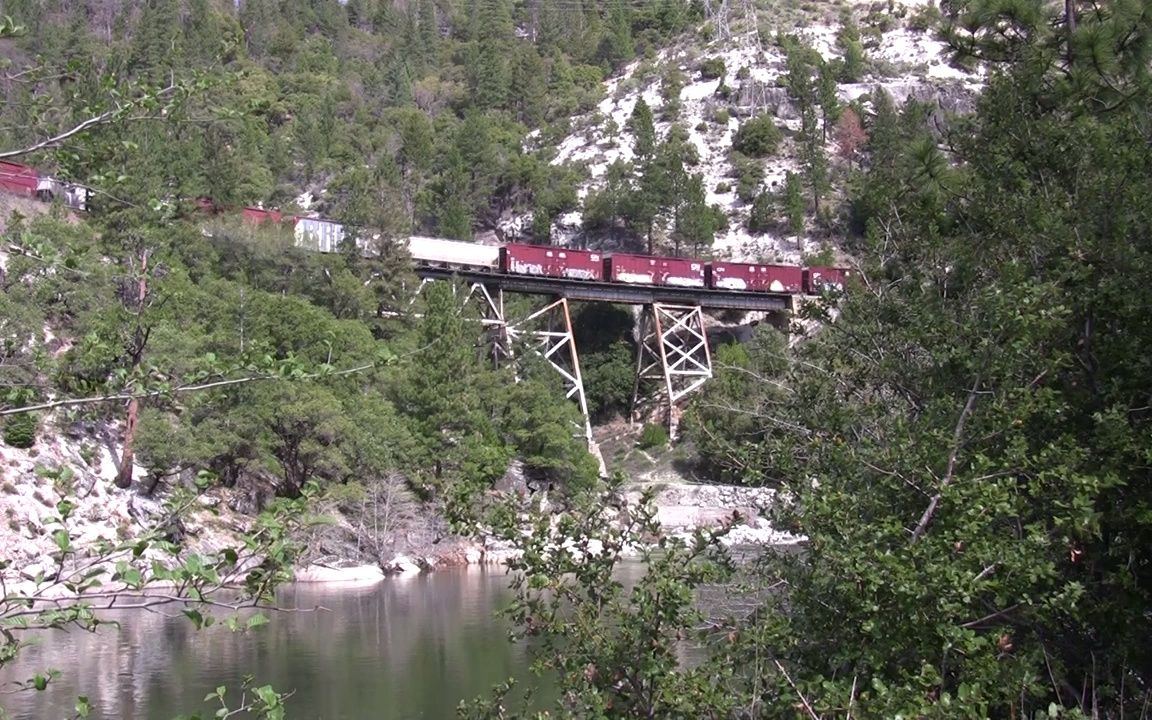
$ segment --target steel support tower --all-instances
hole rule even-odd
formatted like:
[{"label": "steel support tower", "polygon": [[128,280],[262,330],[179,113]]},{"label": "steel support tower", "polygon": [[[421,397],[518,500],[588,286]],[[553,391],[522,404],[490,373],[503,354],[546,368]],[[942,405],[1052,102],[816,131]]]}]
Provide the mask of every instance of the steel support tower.
[{"label": "steel support tower", "polygon": [[702,308],[698,305],[675,305],[654,303],[643,306],[639,318],[637,338],[637,362],[632,404],[631,419],[633,423],[643,419],[652,409],[652,403],[666,402],[666,421],[670,438],[676,438],[680,417],[679,401],[702,386],[712,375],[711,353],[708,344]]}]

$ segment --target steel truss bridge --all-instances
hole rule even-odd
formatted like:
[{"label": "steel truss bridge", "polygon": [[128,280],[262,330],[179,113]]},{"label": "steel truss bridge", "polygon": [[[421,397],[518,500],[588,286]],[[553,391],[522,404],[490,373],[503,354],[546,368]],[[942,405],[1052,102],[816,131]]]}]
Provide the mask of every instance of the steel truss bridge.
[{"label": "steel truss bridge", "polygon": [[[474,304],[479,308],[483,332],[495,363],[511,363],[518,348],[528,348],[544,359],[563,379],[566,397],[577,403],[584,418],[583,434],[590,448],[594,448],[589,412],[569,305],[570,301],[615,303],[641,306],[637,337],[638,348],[631,414],[633,424],[660,405],[671,438],[676,436],[683,399],[701,387],[714,375],[704,317],[705,309],[792,312],[798,299],[788,294],[751,293],[700,288],[646,286],[553,278],[508,275],[499,273],[416,266],[415,271],[421,282],[417,294],[429,281],[446,280],[456,283],[465,305]],[[545,303],[522,317],[511,317],[503,299],[506,292],[544,297]]]}]

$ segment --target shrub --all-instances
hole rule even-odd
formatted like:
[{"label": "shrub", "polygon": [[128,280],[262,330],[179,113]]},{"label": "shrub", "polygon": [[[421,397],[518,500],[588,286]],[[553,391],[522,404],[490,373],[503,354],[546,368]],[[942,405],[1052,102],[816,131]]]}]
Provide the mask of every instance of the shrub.
[{"label": "shrub", "polygon": [[939,8],[934,4],[929,3],[919,7],[907,18],[907,27],[911,30],[921,32],[925,32],[935,28],[941,23],[942,17]]},{"label": "shrub", "polygon": [[715,110],[712,116],[713,122],[720,125],[727,125],[730,118],[730,114],[727,108],[720,108]]},{"label": "shrub", "polygon": [[738,152],[734,152],[731,156],[732,165],[737,181],[736,191],[739,198],[744,202],[751,202],[760,190],[765,175],[763,163],[757,160],[749,158]]},{"label": "shrub", "polygon": [[775,221],[775,204],[773,195],[765,190],[756,195],[747,222],[747,229],[752,233],[758,234],[767,232],[773,228]]},{"label": "shrub", "polygon": [[776,150],[783,138],[782,132],[776,125],[772,117],[768,115],[760,115],[750,119],[740,126],[733,139],[733,147],[744,155],[755,158],[760,158],[773,154]]},{"label": "shrub", "polygon": [[695,128],[698,132],[703,133],[707,132],[709,126],[706,121],[702,121],[697,124]]},{"label": "shrub", "polygon": [[9,417],[4,423],[3,432],[3,440],[8,446],[21,449],[29,449],[35,444],[38,427],[38,421],[36,415],[32,413],[20,413]]},{"label": "shrub", "polygon": [[669,438],[667,431],[661,424],[655,424],[649,423],[644,426],[638,440],[638,444],[641,449],[648,449],[667,445]]},{"label": "shrub", "polygon": [[750,68],[747,66],[741,66],[735,75],[738,80],[743,80],[750,77]]},{"label": "shrub", "polygon": [[705,59],[700,65],[700,71],[702,79],[707,80],[717,79],[724,76],[726,69],[723,59],[718,57]]},{"label": "shrub", "polygon": [[716,185],[715,190],[716,194],[723,194],[731,192],[731,186],[728,182],[722,181]]}]

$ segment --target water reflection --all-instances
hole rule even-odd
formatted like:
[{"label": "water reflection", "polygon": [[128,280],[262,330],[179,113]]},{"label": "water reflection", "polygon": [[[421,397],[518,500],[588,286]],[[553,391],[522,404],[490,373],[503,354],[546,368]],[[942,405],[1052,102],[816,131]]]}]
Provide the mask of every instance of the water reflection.
[{"label": "water reflection", "polygon": [[507,624],[495,615],[511,598],[503,570],[476,568],[391,580],[371,586],[295,585],[281,591],[279,604],[303,611],[273,614],[270,625],[248,634],[236,634],[218,626],[197,633],[186,618],[136,612],[119,615],[120,626],[107,626],[97,633],[49,633],[21,654],[19,664],[1,671],[0,686],[51,667],[64,673],[45,693],[4,696],[0,701],[11,717],[38,720],[70,716],[76,694],[88,694],[99,718],[164,718],[205,709],[201,699],[217,685],[237,686],[246,673],[254,673],[257,684],[269,683],[281,690],[296,690],[291,702],[292,718],[397,720],[411,718],[452,718],[458,701],[480,694],[507,678],[528,679],[526,649],[507,642]]}]

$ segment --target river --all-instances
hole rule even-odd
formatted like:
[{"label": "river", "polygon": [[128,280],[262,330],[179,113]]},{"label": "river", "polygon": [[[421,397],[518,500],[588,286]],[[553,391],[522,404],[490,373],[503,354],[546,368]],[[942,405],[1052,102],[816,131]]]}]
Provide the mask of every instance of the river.
[{"label": "river", "polygon": [[496,614],[512,600],[504,569],[471,567],[404,578],[392,578],[367,586],[339,584],[294,584],[280,589],[278,604],[300,611],[271,613],[270,624],[247,633],[234,633],[218,625],[198,632],[186,618],[138,611],[116,615],[119,626],[107,625],[94,634],[73,631],[49,633],[21,652],[17,662],[0,671],[0,687],[53,667],[62,673],[45,691],[0,696],[0,704],[12,719],[44,720],[71,717],[76,695],[87,695],[95,709],[90,717],[111,720],[163,720],[196,712],[213,716],[203,697],[221,684],[236,689],[246,674],[254,674],[256,684],[270,684],[280,691],[295,691],[288,703],[289,718],[309,720],[396,720],[421,718],[449,720],[461,699],[471,699],[508,678],[539,684],[529,671],[526,647],[507,641],[508,623]]}]

